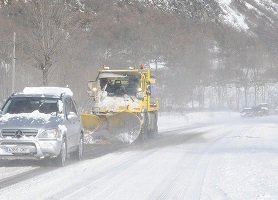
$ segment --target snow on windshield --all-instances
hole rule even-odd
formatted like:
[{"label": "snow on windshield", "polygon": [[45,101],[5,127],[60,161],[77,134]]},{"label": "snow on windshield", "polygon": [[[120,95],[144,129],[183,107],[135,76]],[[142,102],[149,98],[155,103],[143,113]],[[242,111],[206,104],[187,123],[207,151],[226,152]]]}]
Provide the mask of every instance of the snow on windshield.
[{"label": "snow on windshield", "polygon": [[7,113],[7,114],[1,116],[1,122],[6,122],[10,120],[11,119],[19,120],[24,118],[25,119],[40,119],[44,121],[44,123],[47,123],[50,119],[52,116],[53,115],[49,114],[42,113],[37,110],[36,110],[31,113],[25,113],[11,114]]},{"label": "snow on windshield", "polygon": [[127,95],[122,96],[124,97],[108,96],[104,97],[100,102],[96,103],[95,107],[98,108],[104,108],[110,111],[114,111],[116,112],[119,107],[123,107],[130,106],[130,108],[134,108],[138,106],[138,99],[132,97]]}]

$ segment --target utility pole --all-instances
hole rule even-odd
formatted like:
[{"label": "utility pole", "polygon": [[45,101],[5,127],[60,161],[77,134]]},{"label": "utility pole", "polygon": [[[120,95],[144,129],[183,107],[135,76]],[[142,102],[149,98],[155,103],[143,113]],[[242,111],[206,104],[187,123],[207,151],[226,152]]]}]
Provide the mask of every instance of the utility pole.
[{"label": "utility pole", "polygon": [[156,58],[155,61],[155,71],[157,75],[158,67],[158,62]]},{"label": "utility pole", "polygon": [[15,66],[16,62],[15,51],[16,35],[15,31],[14,33],[13,42],[13,63],[12,78],[12,92],[15,92]]}]

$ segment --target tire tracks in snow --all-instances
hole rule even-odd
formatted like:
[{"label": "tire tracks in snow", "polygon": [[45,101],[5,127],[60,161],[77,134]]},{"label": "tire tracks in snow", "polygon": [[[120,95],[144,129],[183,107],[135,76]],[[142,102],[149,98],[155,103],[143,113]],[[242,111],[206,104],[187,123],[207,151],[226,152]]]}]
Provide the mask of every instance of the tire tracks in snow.
[{"label": "tire tracks in snow", "polygon": [[[155,150],[151,150],[153,151],[147,151],[142,154],[141,152],[134,155],[131,155],[127,158],[123,160],[119,163],[112,165],[111,165],[107,168],[105,168],[99,172],[95,175],[81,179],[73,184],[71,187],[68,187],[60,192],[50,197],[50,199],[70,199],[76,194],[78,198],[78,193],[83,192],[87,190],[91,191],[91,185],[94,185],[98,181],[105,178],[118,176],[123,169],[127,169],[133,166],[137,163],[141,161],[143,159],[145,159],[150,156],[157,151]],[[68,193],[72,191],[74,191],[72,193]]]},{"label": "tire tracks in snow", "polygon": [[[221,134],[224,131],[220,131],[220,135],[215,139],[210,142],[206,146],[202,147],[197,151],[193,154],[189,161],[188,159],[190,155],[186,152],[182,158],[181,158],[177,164],[175,169],[164,178],[160,185],[158,185],[148,198],[149,199],[190,199],[194,200],[200,199],[203,185],[207,170],[208,166],[209,166],[210,160],[207,155],[217,146],[217,143],[228,135],[234,132],[234,130],[225,131]],[[188,188],[183,184],[184,180],[188,179],[189,176],[191,180],[188,180]],[[194,169],[194,171],[188,171],[187,173],[188,169]],[[174,192],[175,196],[171,196]],[[193,172],[190,174],[188,173]]]},{"label": "tire tracks in snow", "polygon": [[[160,142],[167,141],[168,139],[164,134],[178,133],[177,132],[194,130],[195,129],[206,127],[213,124],[196,124],[192,126],[186,126],[173,129],[169,130],[160,131],[158,137],[155,138],[142,143],[143,144],[137,144],[129,146],[123,145],[119,145],[107,147],[98,147],[94,146],[85,151],[85,158],[90,159],[94,159],[108,154],[114,152],[121,150],[127,151],[136,150],[144,150],[149,148],[153,148],[153,145],[158,146]],[[0,189],[2,189],[18,183],[35,177],[52,171],[59,168],[53,167],[48,167],[38,165],[38,168],[32,169],[0,180]],[[126,161],[117,167],[118,168],[122,167],[126,163],[130,163],[131,161]],[[6,167],[15,167],[13,166],[9,166],[9,161],[7,161],[8,164],[5,163]],[[68,165],[75,163],[77,163],[73,161],[69,161]],[[152,154],[158,150],[152,150],[151,153]],[[194,137],[194,135],[187,138],[190,139]],[[100,175],[94,178],[99,178],[102,176]],[[15,166],[20,168],[20,164]],[[103,176],[107,173],[101,173]],[[135,160],[137,159],[132,159],[132,161]],[[145,154],[150,154],[149,152]],[[24,168],[27,165],[25,164]],[[112,170],[113,172],[113,167]]]},{"label": "tire tracks in snow", "polygon": [[[236,136],[244,134],[247,132],[252,132],[252,131],[257,128],[249,125],[244,124],[246,125],[240,125],[229,134],[220,141],[217,144],[210,152],[213,153],[217,153],[217,147],[223,148],[221,147],[227,147],[234,143],[233,142],[231,139],[232,139]],[[210,193],[205,192],[204,195],[204,199],[217,199],[230,200],[232,199],[226,191],[222,188],[221,189],[221,185],[215,184],[214,186],[210,185],[207,189],[211,191]],[[216,176],[216,179],[213,181],[218,182],[215,180],[219,179],[219,176]],[[211,161],[216,159],[217,158],[213,158],[210,162],[213,162]]]},{"label": "tire tracks in snow", "polygon": [[[94,185],[101,180],[104,179],[110,178],[115,179],[118,177],[128,169],[132,167],[143,160],[146,159],[151,156],[159,150],[155,148],[152,148],[152,144],[155,143],[155,144],[160,142],[164,140],[168,140],[168,138],[164,138],[163,136],[161,137],[155,138],[152,140],[147,141],[141,144],[132,145],[122,149],[123,151],[128,152],[136,150],[141,151],[134,155],[134,154],[116,164],[112,165],[107,168],[103,169],[97,174],[87,178],[85,180],[83,179],[74,183],[73,185],[50,197],[50,199],[75,199],[79,197],[80,197],[79,193],[85,193],[88,191],[92,191],[92,186]],[[169,131],[161,132],[162,133],[170,133],[177,132],[177,130],[173,130]],[[148,150],[151,145],[151,150]],[[73,191],[72,194],[68,192]],[[183,129],[179,129],[179,131],[181,130],[185,130]],[[142,150],[146,152],[142,153]]]},{"label": "tire tracks in snow", "polygon": [[[235,129],[234,126],[231,130],[224,132],[226,133],[221,134],[221,136],[212,142],[209,146],[205,147],[204,152],[199,160],[198,164],[194,172],[192,177],[191,175],[190,185],[191,186],[177,195],[177,199],[188,199],[197,200],[201,199],[202,195],[203,187],[206,177],[207,172],[209,167],[213,162],[215,158],[213,157],[208,157],[210,154],[215,152],[215,151],[218,147],[222,147],[228,144],[231,141],[225,140],[225,139],[236,132],[241,131],[243,127],[240,126]],[[244,127],[244,129],[249,129],[248,127]]]},{"label": "tire tracks in snow", "polygon": [[[126,170],[131,168],[143,160],[148,158],[158,151],[157,147],[163,142],[169,142],[169,137],[165,137],[161,136],[145,142],[145,143],[133,145],[123,149],[128,152],[134,150],[139,150],[140,152],[133,155],[126,159],[121,161],[121,163],[111,166],[107,169],[104,169],[97,174],[87,178],[75,183],[70,187],[67,188],[60,192],[55,195],[51,196],[50,199],[74,199],[78,198],[82,194],[92,191],[94,187],[93,186],[105,179],[114,180],[120,177]],[[160,132],[160,134],[164,134],[177,133],[177,132],[193,130],[197,128],[203,128],[199,126],[197,127],[185,128],[180,128],[175,130]],[[192,135],[188,135],[186,142],[205,133],[200,133]],[[69,191],[74,191],[70,194]],[[142,150],[145,151],[142,154]],[[175,137],[171,139],[176,139]]]},{"label": "tire tracks in snow", "polygon": [[2,189],[9,186],[13,185],[17,183],[34,177],[35,176],[37,176],[43,174],[47,172],[49,172],[55,169],[56,168],[50,167],[52,168],[46,167],[48,168],[36,168],[22,173],[5,178],[1,180],[0,181],[0,189]]}]

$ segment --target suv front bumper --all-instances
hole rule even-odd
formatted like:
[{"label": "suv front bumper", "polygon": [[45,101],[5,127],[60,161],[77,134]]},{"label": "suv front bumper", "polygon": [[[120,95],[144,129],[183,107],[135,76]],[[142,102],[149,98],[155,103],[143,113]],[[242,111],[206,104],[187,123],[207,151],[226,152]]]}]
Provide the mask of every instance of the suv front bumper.
[{"label": "suv front bumper", "polygon": [[3,139],[1,140],[0,141],[0,159],[37,159],[35,160],[42,159],[48,157],[53,158],[58,156],[60,152],[61,148],[61,141],[57,140],[32,140],[10,139]]}]

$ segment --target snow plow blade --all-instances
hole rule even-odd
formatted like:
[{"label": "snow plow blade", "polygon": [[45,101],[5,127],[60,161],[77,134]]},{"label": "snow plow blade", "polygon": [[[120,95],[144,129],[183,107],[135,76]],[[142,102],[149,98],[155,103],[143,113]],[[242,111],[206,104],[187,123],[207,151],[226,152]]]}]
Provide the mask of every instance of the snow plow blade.
[{"label": "snow plow blade", "polygon": [[130,144],[136,140],[140,134],[141,128],[141,122],[139,118],[136,114],[123,112],[122,113],[118,113],[110,115],[105,115],[83,114],[81,116],[84,129],[85,127],[86,132],[91,134],[95,138],[100,138],[108,141],[112,143],[114,142],[118,142]]}]

